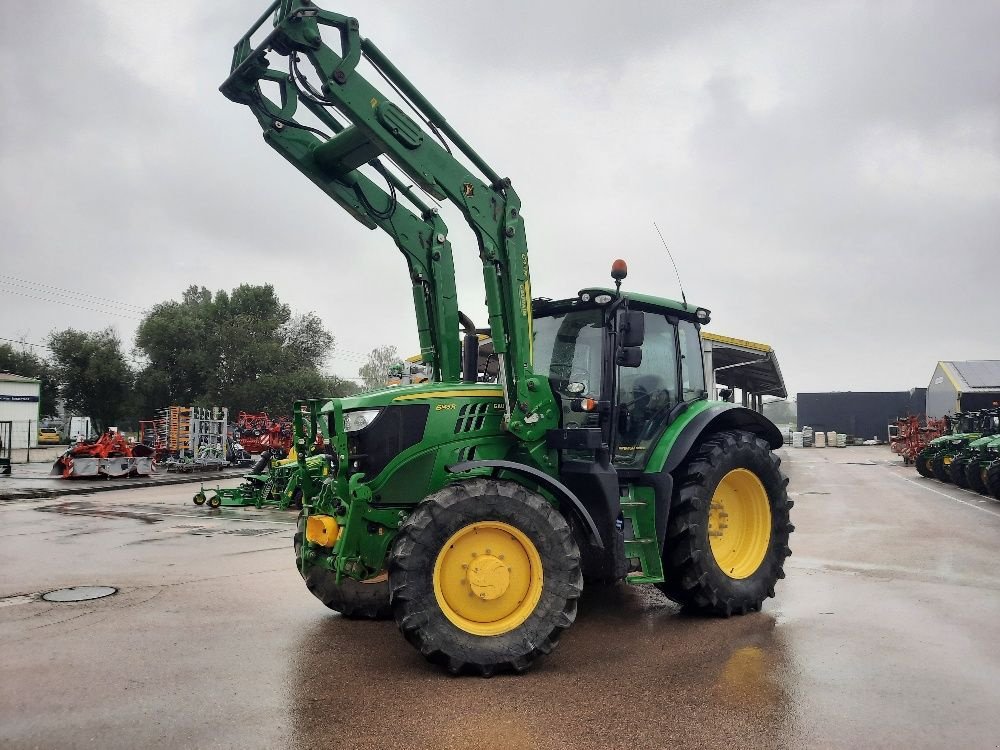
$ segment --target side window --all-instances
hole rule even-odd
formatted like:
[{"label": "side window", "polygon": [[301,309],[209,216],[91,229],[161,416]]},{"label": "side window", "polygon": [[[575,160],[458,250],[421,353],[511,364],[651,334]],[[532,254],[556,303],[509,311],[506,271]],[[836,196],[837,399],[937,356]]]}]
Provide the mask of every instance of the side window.
[{"label": "side window", "polygon": [[618,393],[620,417],[618,444],[614,460],[616,465],[638,467],[645,465],[646,454],[654,438],[658,435],[678,397],[677,376],[677,355],[675,329],[663,315],[645,314],[645,338],[642,348],[642,363],[637,368],[619,368],[619,384]]},{"label": "side window", "polygon": [[702,349],[698,329],[693,322],[681,320],[678,325],[678,330],[681,358],[682,394],[683,401],[690,401],[699,398],[705,390],[705,378]]}]

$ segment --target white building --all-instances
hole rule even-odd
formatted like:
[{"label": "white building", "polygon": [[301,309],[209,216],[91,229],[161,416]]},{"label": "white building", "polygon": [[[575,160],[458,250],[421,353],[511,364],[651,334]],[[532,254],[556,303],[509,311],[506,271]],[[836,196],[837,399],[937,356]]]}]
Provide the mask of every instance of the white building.
[{"label": "white building", "polygon": [[10,447],[14,449],[25,449],[30,439],[30,447],[37,447],[37,435],[40,412],[40,390],[41,384],[39,380],[0,371],[0,423],[11,421],[12,425]]}]

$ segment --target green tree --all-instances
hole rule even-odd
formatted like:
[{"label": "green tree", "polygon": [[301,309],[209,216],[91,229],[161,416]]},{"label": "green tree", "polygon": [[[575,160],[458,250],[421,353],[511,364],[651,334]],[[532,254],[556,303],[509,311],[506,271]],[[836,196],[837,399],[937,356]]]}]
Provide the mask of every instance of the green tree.
[{"label": "green tree", "polygon": [[359,369],[358,374],[363,381],[365,389],[373,389],[385,386],[392,366],[398,364],[400,360],[396,347],[389,345],[374,348],[369,354],[367,363]]},{"label": "green tree", "polygon": [[65,400],[67,409],[90,416],[102,430],[116,424],[117,419],[126,414],[126,405],[133,387],[134,375],[126,361],[118,335],[110,328],[91,333],[70,329],[50,334],[48,341],[60,386],[60,394]]},{"label": "green tree", "polygon": [[58,398],[58,380],[51,363],[24,347],[18,349],[8,343],[0,343],[0,372],[7,372],[36,379],[41,382],[40,393],[40,406],[39,411],[42,416],[54,416],[56,412],[56,406]]},{"label": "green tree", "polygon": [[150,362],[140,376],[137,389],[147,414],[169,403],[228,406],[231,412],[264,410],[277,414],[288,414],[295,399],[332,395],[321,369],[336,343],[318,316],[310,312],[293,318],[289,306],[281,302],[271,285],[242,285],[229,292],[212,293],[204,287],[190,286],[179,301],[171,301],[155,306],[142,321],[137,332],[136,347]]}]

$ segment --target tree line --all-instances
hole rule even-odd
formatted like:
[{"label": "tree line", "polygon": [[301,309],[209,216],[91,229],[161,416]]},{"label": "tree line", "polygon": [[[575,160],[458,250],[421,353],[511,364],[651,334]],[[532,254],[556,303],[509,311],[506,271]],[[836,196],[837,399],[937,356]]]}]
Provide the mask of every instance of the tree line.
[{"label": "tree line", "polygon": [[[139,324],[131,356],[127,354],[117,333],[112,328],[88,332],[70,328],[48,334],[49,358],[0,342],[0,369],[41,380],[41,415],[54,416],[58,399],[63,399],[67,412],[88,415],[102,428],[114,425],[134,425],[140,419],[153,417],[158,409],[173,404],[228,407],[232,415],[244,411],[290,414],[294,401],[301,398],[347,396],[361,390],[353,381],[322,373],[323,365],[335,347],[335,338],[313,312],[296,315],[277,296],[272,285],[241,285],[228,293],[191,285],[178,300],[163,301],[149,310]],[[359,372],[365,388],[385,384],[384,365],[388,347],[377,347]]]}]

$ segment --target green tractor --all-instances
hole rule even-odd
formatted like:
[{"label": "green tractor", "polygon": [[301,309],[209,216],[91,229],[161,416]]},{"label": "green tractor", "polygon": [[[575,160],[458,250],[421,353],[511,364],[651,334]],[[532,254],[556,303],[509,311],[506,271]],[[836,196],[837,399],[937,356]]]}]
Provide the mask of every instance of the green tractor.
[{"label": "green tractor", "polygon": [[984,436],[970,442],[966,448],[956,455],[950,466],[950,476],[953,483],[960,487],[974,490],[983,494],[991,494],[988,489],[987,480],[990,465],[1000,453],[1000,409],[993,408],[984,412],[979,424]]},{"label": "green tractor", "polygon": [[[422,360],[433,374],[432,382],[404,385],[322,402],[301,402],[294,412],[296,450],[303,465],[314,433],[308,423],[316,415],[330,437],[331,470],[321,483],[301,470],[305,504],[295,539],[296,563],[311,592],[332,609],[356,617],[394,617],[403,634],[425,657],[455,673],[521,672],[553,648],[575,618],[584,582],[652,584],[690,611],[726,617],[756,611],[774,594],[789,548],[791,503],[777,454],[783,435],[754,410],[708,398],[699,329],[711,318],[708,309],[664,298],[620,290],[628,271],[622,260],[612,266],[613,287],[590,287],[567,299],[532,299],[524,216],[510,180],[500,177],[371,41],[361,37],[356,19],[318,9],[310,0],[278,0],[235,46],[232,70],[221,91],[253,112],[268,144],[364,226],[385,231],[405,258],[411,283]],[[436,201],[448,201],[459,211],[477,239],[489,319],[481,329],[458,309],[452,248]],[[362,59],[387,82],[397,106],[357,69]],[[484,333],[493,341],[491,360],[480,367],[479,338]],[[332,31],[336,50],[326,44],[323,33]]]},{"label": "green tractor", "polygon": [[946,483],[951,483],[950,466],[955,458],[960,453],[972,442],[982,437],[979,427],[979,412],[959,412],[950,417],[945,417],[949,424],[950,432],[932,440],[926,446],[916,457],[915,464],[918,473],[927,478],[934,478]]}]

